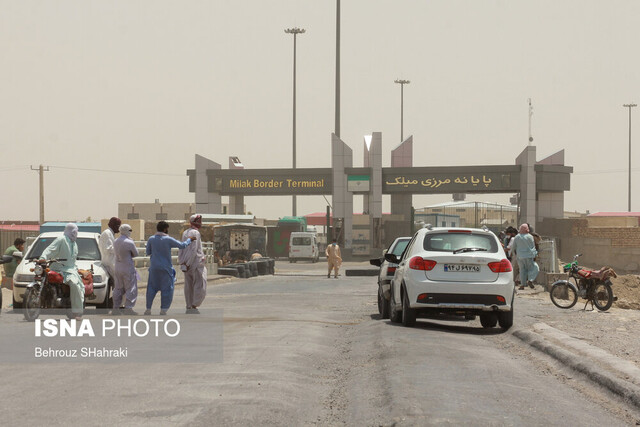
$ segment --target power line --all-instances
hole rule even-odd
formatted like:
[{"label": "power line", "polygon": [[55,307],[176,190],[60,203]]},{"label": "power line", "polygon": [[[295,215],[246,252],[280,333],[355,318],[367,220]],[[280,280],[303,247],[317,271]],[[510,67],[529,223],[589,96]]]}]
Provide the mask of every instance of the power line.
[{"label": "power line", "polygon": [[187,176],[184,174],[172,174],[168,173],[146,172],[133,171],[111,170],[100,169],[88,168],[81,168],[61,166],[52,166],[50,167],[55,168],[69,170],[73,170],[94,172],[113,173],[129,174],[144,175],[169,176],[182,176],[180,177]]},{"label": "power line", "polygon": [[[612,173],[620,173],[628,171],[625,169],[612,169],[610,170],[599,170],[580,172],[574,172],[571,174],[576,175],[594,175]],[[640,168],[633,168],[635,169],[630,169],[635,172],[640,171]]]}]

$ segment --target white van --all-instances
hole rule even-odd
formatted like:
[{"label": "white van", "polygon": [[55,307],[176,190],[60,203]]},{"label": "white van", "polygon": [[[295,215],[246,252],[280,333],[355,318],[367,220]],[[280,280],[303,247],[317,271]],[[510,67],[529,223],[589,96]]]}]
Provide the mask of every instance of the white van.
[{"label": "white van", "polygon": [[310,232],[292,232],[290,236],[289,247],[289,261],[294,262],[298,260],[309,260],[315,263],[319,258],[319,253],[316,233]]}]

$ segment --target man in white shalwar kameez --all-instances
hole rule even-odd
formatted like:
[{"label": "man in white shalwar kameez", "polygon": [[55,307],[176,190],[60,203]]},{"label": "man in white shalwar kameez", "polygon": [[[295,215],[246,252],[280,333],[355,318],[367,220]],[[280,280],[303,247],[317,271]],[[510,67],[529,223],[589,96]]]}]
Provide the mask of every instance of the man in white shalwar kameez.
[{"label": "man in white shalwar kameez", "polygon": [[190,217],[190,224],[192,226],[183,233],[182,238],[183,242],[190,238],[194,243],[179,251],[178,261],[184,274],[184,292],[186,304],[186,314],[199,314],[197,307],[201,305],[206,295],[207,277],[207,270],[205,265],[206,257],[203,252],[201,237],[199,230],[202,225],[202,216],[195,214]]},{"label": "man in white shalwar kameez", "polygon": [[[134,242],[130,237],[132,230],[131,226],[127,224],[123,224],[119,228],[121,235],[114,243],[115,257],[115,283],[113,293],[113,309],[112,314],[119,314],[138,315],[133,309],[136,303],[138,293],[137,280],[138,275],[135,268],[135,264],[133,258],[138,256],[139,254]],[[124,295],[125,299],[125,308],[121,312],[119,309]]]},{"label": "man in white shalwar kameez", "polygon": [[121,224],[121,220],[117,217],[113,217],[109,220],[107,229],[99,236],[99,248],[101,255],[102,266],[107,270],[109,275],[113,280],[115,273],[115,254],[114,250],[115,234],[119,233],[119,228]]}]

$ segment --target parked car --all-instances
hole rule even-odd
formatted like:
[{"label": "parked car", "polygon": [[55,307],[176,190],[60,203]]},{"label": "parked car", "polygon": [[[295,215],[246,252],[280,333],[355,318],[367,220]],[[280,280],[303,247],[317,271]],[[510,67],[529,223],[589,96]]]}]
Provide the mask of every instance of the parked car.
[{"label": "parked car", "polygon": [[399,263],[390,287],[390,317],[393,322],[401,322],[406,326],[414,326],[418,317],[437,313],[460,314],[467,316],[479,315],[482,326],[486,328],[494,327],[498,322],[505,331],[513,325],[513,305],[515,294],[512,266],[495,234],[487,229],[461,228],[423,228],[414,235],[401,258],[391,252],[385,255],[386,261]]},{"label": "parked car", "polygon": [[[378,289],[377,296],[379,313],[383,319],[389,318],[389,311],[390,285],[398,264],[387,261],[384,257],[380,258],[375,258],[370,260],[370,264],[376,266],[380,267],[378,275]],[[383,251],[383,255],[387,254],[387,253],[396,255],[399,259],[412,237],[397,237],[388,248]]]},{"label": "parked car", "polygon": [[[77,268],[89,270],[93,265],[93,282],[95,299],[85,299],[85,305],[95,305],[99,308],[109,308],[111,288],[108,286],[109,278],[108,274],[101,264],[101,257],[98,245],[99,233],[79,232],[76,242],[78,247]],[[58,237],[64,232],[46,232],[39,235],[27,250],[14,275],[13,308],[22,308],[24,295],[27,285],[34,280],[34,273],[29,270],[34,267],[34,260],[39,259],[44,250]]]},{"label": "parked car", "polygon": [[299,260],[308,260],[313,262],[317,262],[319,258],[319,251],[318,247],[317,236],[315,232],[292,232],[290,236],[289,247],[289,262],[295,262]]}]

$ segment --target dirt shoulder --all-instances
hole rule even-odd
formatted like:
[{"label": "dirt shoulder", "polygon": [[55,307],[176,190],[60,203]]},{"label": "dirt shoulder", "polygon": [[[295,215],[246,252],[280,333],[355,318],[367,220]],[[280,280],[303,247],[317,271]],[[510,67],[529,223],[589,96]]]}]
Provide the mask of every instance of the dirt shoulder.
[{"label": "dirt shoulder", "polygon": [[611,279],[613,286],[614,295],[618,297],[618,301],[614,302],[614,306],[619,308],[628,309],[640,310],[640,276],[636,275],[620,275],[616,278]]}]

